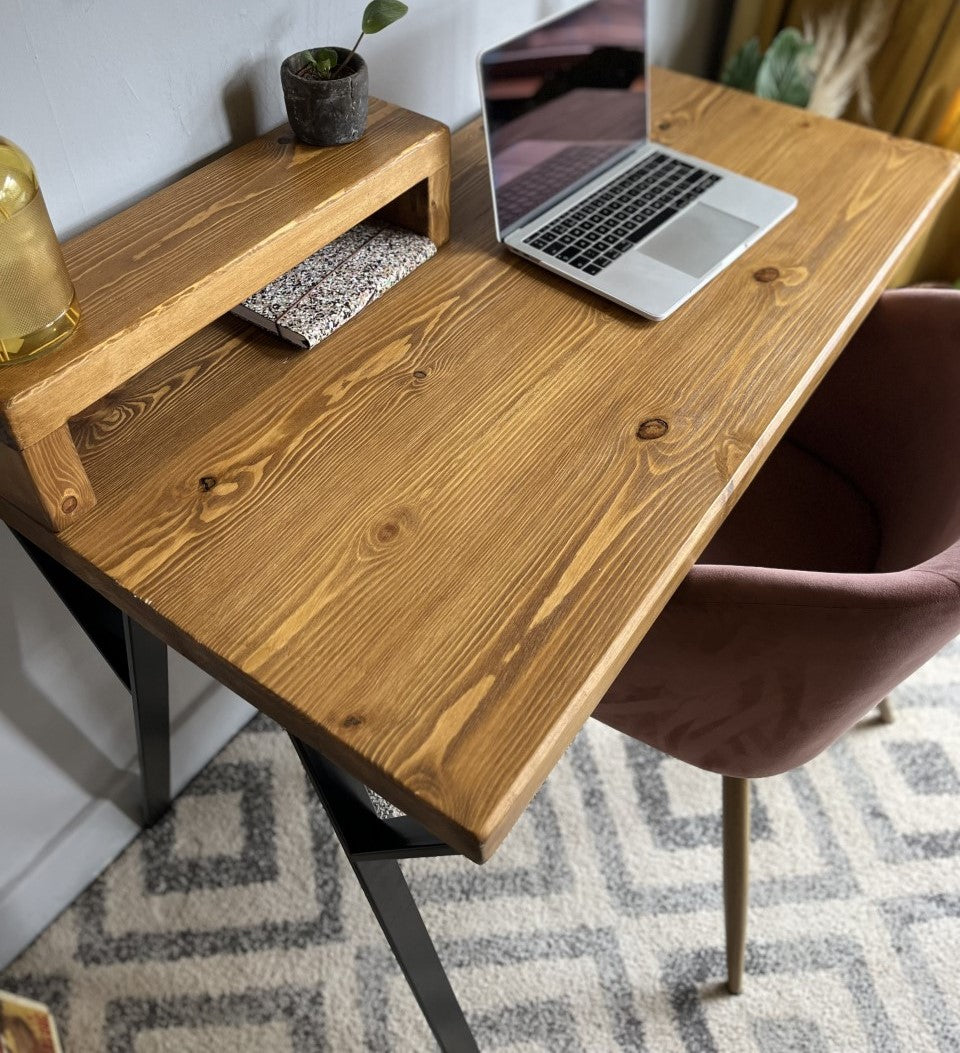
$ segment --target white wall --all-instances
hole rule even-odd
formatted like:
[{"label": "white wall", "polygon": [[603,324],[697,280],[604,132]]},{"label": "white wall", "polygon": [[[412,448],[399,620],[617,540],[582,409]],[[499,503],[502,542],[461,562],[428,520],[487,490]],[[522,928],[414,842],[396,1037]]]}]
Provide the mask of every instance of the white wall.
[{"label": "white wall", "polygon": [[[0,35],[0,133],[22,145],[35,161],[55,228],[63,238],[113,213],[228,147],[244,141],[284,120],[277,68],[283,57],[303,47],[354,41],[363,0],[30,0],[6,0]],[[0,967],[24,946],[133,836],[136,801],[135,750],[129,700],[4,527],[0,527]],[[410,0],[411,12],[403,21],[363,43],[373,93],[458,126],[477,111],[473,58],[480,48],[572,3],[566,0]],[[190,777],[249,716],[248,707],[174,655],[170,667],[175,715],[174,764],[177,785]],[[653,60],[695,72],[706,71],[721,0],[662,1],[650,17]]]},{"label": "white wall", "polygon": [[[14,14],[4,13],[0,38],[0,133],[24,146],[37,167],[54,225],[63,238],[119,209],[234,143],[238,144],[284,120],[278,70],[281,58],[305,46],[353,41],[364,0],[165,0],[158,2],[119,0],[13,0]],[[458,126],[477,111],[474,59],[477,49],[512,33],[535,19],[573,5],[571,0],[412,0],[407,18],[363,43],[362,51],[371,68],[371,92]],[[662,1],[650,11],[653,59],[694,72],[703,72],[721,3],[717,0]]]}]

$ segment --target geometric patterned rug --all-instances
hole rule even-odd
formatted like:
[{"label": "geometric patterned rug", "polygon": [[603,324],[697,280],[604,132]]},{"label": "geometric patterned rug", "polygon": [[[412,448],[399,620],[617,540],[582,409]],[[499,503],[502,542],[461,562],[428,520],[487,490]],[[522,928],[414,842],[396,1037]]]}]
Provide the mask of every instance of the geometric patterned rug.
[{"label": "geometric patterned rug", "polygon": [[[720,873],[720,781],[589,722],[500,851],[482,868],[458,858],[421,859],[402,865],[482,1050],[658,1053],[884,1051],[920,1053],[960,1048],[960,643],[954,642],[894,694],[897,721],[888,727],[867,719],[817,760],[790,774],[754,783],[750,928],[744,994],[725,995]],[[320,1053],[419,1053],[436,1047],[283,733],[259,716],[186,788],[165,820],[138,838],[0,978],[0,986],[48,1003],[57,1019],[67,1053]]]}]

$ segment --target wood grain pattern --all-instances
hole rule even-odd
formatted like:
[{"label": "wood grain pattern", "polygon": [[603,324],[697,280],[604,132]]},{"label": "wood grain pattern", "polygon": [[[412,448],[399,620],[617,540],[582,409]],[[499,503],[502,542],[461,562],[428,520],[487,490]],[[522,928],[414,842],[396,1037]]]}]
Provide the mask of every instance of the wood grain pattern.
[{"label": "wood grain pattern", "polygon": [[450,185],[450,166],[445,166],[406,191],[380,211],[384,217],[397,224],[424,234],[439,246],[449,241],[450,227],[449,193]]},{"label": "wood grain pattern", "polygon": [[[281,352],[255,331],[221,319],[104,400],[76,424],[77,443],[101,497],[97,508],[54,538],[3,508],[34,539],[178,649],[479,862],[494,851],[731,506],[853,331],[957,177],[957,160],[946,153],[672,74],[657,71],[653,94],[659,139],[793,192],[799,208],[669,320],[654,325],[504,252],[494,241],[480,135],[475,125],[456,135],[451,244],[310,354]],[[660,437],[637,438],[644,421],[666,422]]]},{"label": "wood grain pattern", "polygon": [[[0,427],[8,443],[18,447],[32,445],[272,279],[409,188],[449,166],[449,133],[442,124],[372,99],[368,132],[356,143],[332,149],[315,149],[298,144],[280,128],[217,160],[68,242],[63,250],[83,313],[77,333],[56,353],[0,372]],[[443,225],[429,208],[424,217],[442,234]]]},{"label": "wood grain pattern", "polygon": [[0,444],[0,496],[19,507],[40,525],[52,531],[59,531],[95,505],[94,493],[67,427],[63,426],[22,451]]}]

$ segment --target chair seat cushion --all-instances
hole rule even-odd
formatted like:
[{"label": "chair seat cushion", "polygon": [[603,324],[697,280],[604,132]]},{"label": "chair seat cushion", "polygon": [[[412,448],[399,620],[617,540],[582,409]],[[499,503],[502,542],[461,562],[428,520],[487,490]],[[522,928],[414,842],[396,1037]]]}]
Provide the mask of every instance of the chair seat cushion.
[{"label": "chair seat cushion", "polygon": [[699,559],[701,563],[777,568],[838,573],[865,573],[874,570],[880,549],[880,533],[876,513],[857,488],[818,457],[786,438],[777,446]]}]

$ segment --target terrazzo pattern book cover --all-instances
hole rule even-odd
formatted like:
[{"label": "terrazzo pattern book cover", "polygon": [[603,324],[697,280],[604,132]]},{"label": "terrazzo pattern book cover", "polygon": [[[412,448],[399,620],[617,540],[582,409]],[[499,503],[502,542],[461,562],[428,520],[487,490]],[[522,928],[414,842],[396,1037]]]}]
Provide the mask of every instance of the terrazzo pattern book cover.
[{"label": "terrazzo pattern book cover", "polygon": [[233,310],[234,314],[259,326],[302,348],[312,348],[436,253],[436,246],[426,237],[388,223],[369,220],[357,225],[254,294]]}]

